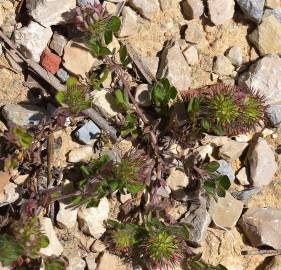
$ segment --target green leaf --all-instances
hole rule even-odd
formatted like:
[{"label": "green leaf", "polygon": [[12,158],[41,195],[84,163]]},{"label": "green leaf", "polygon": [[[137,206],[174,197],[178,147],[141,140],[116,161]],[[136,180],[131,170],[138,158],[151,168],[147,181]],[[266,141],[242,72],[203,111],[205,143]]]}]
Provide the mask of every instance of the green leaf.
[{"label": "green leaf", "polygon": [[171,99],[175,99],[177,95],[177,89],[175,87],[171,87],[170,90],[170,95]]},{"label": "green leaf", "polygon": [[123,110],[127,110],[129,107],[129,102],[127,97],[123,91],[118,89],[118,90],[115,91],[115,96],[117,105],[123,109]]},{"label": "green leaf", "polygon": [[219,188],[218,186],[216,192],[219,197],[225,197],[226,196],[226,192],[224,188],[223,190],[223,188],[219,186]]},{"label": "green leaf", "polygon": [[102,45],[99,49],[99,56],[104,56],[112,54],[111,53],[111,51],[106,47],[102,47]]},{"label": "green leaf", "polygon": [[219,169],[220,165],[217,161],[212,161],[212,162],[205,164],[203,164],[201,168],[205,171],[209,173],[213,173]]},{"label": "green leaf", "polygon": [[216,187],[215,183],[212,181],[205,181],[203,185],[203,188],[209,193],[214,194]]},{"label": "green leaf", "polygon": [[70,202],[74,205],[78,205],[82,200],[82,196],[80,195],[78,196],[77,196]]},{"label": "green leaf", "polygon": [[202,129],[209,130],[211,126],[209,122],[205,119],[202,119],[201,122],[201,126],[204,128]]},{"label": "green leaf", "polygon": [[231,184],[230,180],[229,180],[228,176],[224,175],[216,179],[216,183],[217,182],[219,183],[217,184],[225,190],[228,190],[230,188]]},{"label": "green leaf", "polygon": [[6,234],[2,234],[1,236],[0,234],[0,261],[3,265],[4,266],[10,266],[14,262],[21,256],[24,254],[24,248],[20,245],[10,236]]},{"label": "green leaf", "polygon": [[111,191],[113,192],[117,190],[119,186],[119,181],[110,181],[109,186],[110,184]]},{"label": "green leaf", "polygon": [[58,103],[63,104],[65,100],[65,94],[66,96],[65,92],[61,91],[59,91],[56,95],[55,97]]},{"label": "green leaf", "polygon": [[123,45],[120,47],[119,54],[120,60],[123,65],[125,61],[127,56],[127,49],[125,45]]},{"label": "green leaf", "polygon": [[132,183],[127,183],[125,187],[127,188],[128,192],[132,193],[136,193],[142,190],[143,190],[144,186],[145,185],[141,183],[137,183],[131,184]]},{"label": "green leaf", "polygon": [[105,27],[109,30],[110,30],[115,33],[118,32],[121,26],[121,22],[120,18],[116,16],[112,16],[109,20],[107,24],[107,27]]},{"label": "green leaf", "polygon": [[45,248],[48,247],[49,243],[49,240],[47,236],[43,235],[42,236],[40,240],[40,246],[41,248]]},{"label": "green leaf", "polygon": [[65,263],[62,261],[58,259],[46,259],[45,261],[44,259],[45,270],[64,270],[65,268]]},{"label": "green leaf", "polygon": [[104,38],[106,45],[110,44],[112,41],[113,37],[113,33],[110,29],[109,31],[105,31],[104,34]]},{"label": "green leaf", "polygon": [[78,80],[74,77],[69,77],[67,81],[67,87],[70,88],[74,87],[78,84]]}]

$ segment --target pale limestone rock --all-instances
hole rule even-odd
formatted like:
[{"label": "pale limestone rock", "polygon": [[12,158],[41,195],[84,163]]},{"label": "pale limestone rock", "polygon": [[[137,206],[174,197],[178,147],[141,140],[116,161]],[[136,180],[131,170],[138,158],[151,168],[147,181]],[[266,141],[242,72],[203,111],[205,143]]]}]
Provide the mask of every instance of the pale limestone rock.
[{"label": "pale limestone rock", "polygon": [[66,69],[70,72],[76,75],[79,75],[85,78],[86,77],[86,73],[89,72],[93,65],[96,64],[98,65],[98,60],[93,57],[89,50],[83,43],[79,43],[71,41],[69,41],[65,47],[64,49],[63,64]]},{"label": "pale limestone rock", "polygon": [[259,91],[260,94],[264,96],[268,104],[275,103],[281,103],[281,60],[279,56],[275,54],[270,54],[265,56],[250,67],[250,69],[239,77],[239,84],[240,86],[249,90],[253,89]]},{"label": "pale limestone rock", "polygon": [[244,143],[235,141],[230,139],[220,148],[219,153],[222,158],[229,160],[234,160],[239,158],[247,147],[248,145],[248,143]]},{"label": "pale limestone rock", "polygon": [[240,47],[238,46],[233,46],[235,47],[231,47],[227,53],[227,55],[226,55],[231,62],[234,66],[241,66],[241,65],[243,61],[242,51]]},{"label": "pale limestone rock", "polygon": [[62,202],[59,202],[59,209],[58,213],[56,217],[57,222],[59,227],[69,229],[74,228],[77,223],[77,217],[78,209],[76,208],[69,208],[68,205]]},{"label": "pale limestone rock", "polygon": [[272,16],[265,17],[262,22],[249,36],[250,41],[252,42],[259,51],[261,55],[265,55],[270,53],[274,53],[278,54],[281,53],[281,45],[280,41],[281,37],[281,23],[277,20],[275,16],[271,15]]},{"label": "pale limestone rock", "polygon": [[215,224],[221,227],[228,228],[234,227],[236,224],[242,213],[243,207],[243,202],[237,200],[228,192],[226,192],[226,196],[218,198],[217,203],[212,197],[210,204],[209,212]]},{"label": "pale limestone rock", "polygon": [[226,22],[233,18],[234,12],[235,3],[234,0],[208,0],[208,4],[211,21],[216,25],[224,24]]},{"label": "pale limestone rock", "polygon": [[19,197],[19,193],[17,193],[16,189],[17,187],[18,186],[13,183],[10,182],[4,186],[3,190],[1,190],[0,195],[0,207],[10,204],[14,203]]},{"label": "pale limestone rock", "polygon": [[259,138],[249,158],[250,168],[250,176],[253,183],[253,186],[258,187],[264,186],[270,184],[277,170],[278,166],[276,162],[274,152],[265,140],[261,138]]},{"label": "pale limestone rock", "polygon": [[27,0],[26,2],[26,6],[28,10],[30,15],[39,23],[45,27],[49,27],[49,26],[58,24],[64,22],[65,22],[66,13],[75,8],[76,6],[76,0],[58,0],[60,1],[54,0]]},{"label": "pale limestone rock", "polygon": [[157,75],[158,78],[166,77],[169,79],[171,84],[176,87],[178,91],[183,91],[188,89],[191,83],[191,70],[185,59],[185,58],[182,53],[178,43],[174,43],[176,44],[168,50],[167,53],[163,53],[161,56],[159,69]]},{"label": "pale limestone rock", "polygon": [[219,75],[224,76],[231,75],[233,72],[235,68],[234,67],[228,58],[222,55],[218,55],[220,56],[217,56],[214,62],[214,66],[213,68],[214,72],[218,74]]},{"label": "pale limestone rock", "polygon": [[40,226],[43,233],[48,237],[49,241],[49,245],[45,248],[41,248],[40,251],[41,254],[47,256],[53,256],[58,257],[62,254],[63,250],[63,246],[62,245],[59,241],[54,230],[51,219],[46,217],[44,217],[40,219]]},{"label": "pale limestone rock", "polygon": [[86,267],[86,263],[81,257],[81,255],[79,251],[74,251],[70,252],[64,253],[62,254],[67,258],[68,262],[68,267],[67,265],[66,270],[84,270]]},{"label": "pale limestone rock", "polygon": [[195,20],[193,20],[187,23],[187,28],[185,32],[185,40],[188,42],[196,44],[199,44],[203,42],[205,37],[205,33],[202,26],[201,21]]},{"label": "pale limestone rock", "polygon": [[130,0],[130,4],[144,17],[150,20],[151,19],[160,11],[158,0]]},{"label": "pale limestone rock", "polygon": [[130,265],[125,265],[121,258],[117,256],[107,252],[104,252],[102,256],[100,257],[96,270],[107,270],[111,269],[118,270],[133,270],[133,267]]},{"label": "pale limestone rock", "polygon": [[185,0],[181,2],[183,3],[182,4],[183,14],[187,19],[197,19],[201,17],[203,15],[204,11],[204,6],[201,0]]},{"label": "pale limestone rock", "polygon": [[94,91],[93,96],[93,107],[99,111],[101,112],[101,114],[107,118],[111,118],[117,116],[120,111],[120,108],[116,105],[115,98],[111,93],[104,89],[103,89],[99,91]]},{"label": "pale limestone rock", "polygon": [[85,162],[87,162],[96,157],[97,157],[93,150],[92,146],[88,145],[84,146],[82,146],[78,148],[71,150],[68,156],[68,161],[72,163]]},{"label": "pale limestone rock", "polygon": [[254,207],[247,210],[248,211],[244,214],[239,222],[246,236],[250,241],[253,246],[257,247],[265,245],[269,246],[275,249],[281,249],[281,209],[277,208],[258,208]]},{"label": "pale limestone rock", "polygon": [[194,46],[190,46],[190,47],[186,49],[183,53],[183,54],[185,57],[188,64],[192,66],[198,64],[199,60],[198,51],[196,47]]},{"label": "pale limestone rock", "polygon": [[177,191],[183,189],[187,187],[189,183],[189,179],[185,173],[183,171],[174,169],[171,173],[169,177],[168,177],[166,181],[167,185],[171,188],[172,191]]},{"label": "pale limestone rock", "polygon": [[279,0],[266,0],[266,7],[273,9],[280,9],[281,7],[281,1]]},{"label": "pale limestone rock", "polygon": [[122,14],[122,23],[119,34],[119,37],[124,37],[131,36],[136,34],[138,30],[138,16],[135,11],[134,11],[129,7],[125,6],[123,9]]},{"label": "pale limestone rock", "polygon": [[28,25],[18,30],[15,30],[14,35],[14,39],[16,44],[19,48],[19,50],[23,53],[26,58],[29,58],[39,63],[41,54],[42,54],[51,38],[53,33],[50,27],[46,27],[46,28],[35,22],[31,21]]},{"label": "pale limestone rock", "polygon": [[81,229],[83,232],[92,236],[97,239],[99,239],[103,234],[106,230],[103,223],[108,218],[109,212],[109,203],[108,199],[105,197],[100,200],[98,207],[82,208],[79,209],[78,214],[78,219],[79,225]]},{"label": "pale limestone rock", "polygon": [[246,167],[244,167],[240,169],[236,176],[237,179],[241,185],[250,185],[250,183],[248,179],[247,170],[246,172]]}]

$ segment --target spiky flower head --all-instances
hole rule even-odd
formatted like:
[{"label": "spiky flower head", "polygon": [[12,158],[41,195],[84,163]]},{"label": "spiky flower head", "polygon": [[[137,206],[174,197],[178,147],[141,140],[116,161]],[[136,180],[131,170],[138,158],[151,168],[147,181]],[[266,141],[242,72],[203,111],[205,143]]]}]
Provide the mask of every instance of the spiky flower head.
[{"label": "spiky flower head", "polygon": [[189,102],[189,113],[193,113],[193,121],[195,119],[202,129],[208,132],[214,133],[218,135],[234,135],[255,129],[265,118],[266,105],[265,104],[264,97],[260,95],[257,91],[247,91],[237,86],[232,86],[221,84],[216,84],[193,92],[185,96]]},{"label": "spiky flower head", "polygon": [[32,258],[30,259],[38,258],[40,249],[48,246],[49,242],[48,238],[41,232],[39,221],[37,217],[34,217],[22,220],[21,220],[12,224],[11,228],[12,230],[12,234],[14,238],[17,242],[19,244],[24,248],[24,255],[27,257]]}]

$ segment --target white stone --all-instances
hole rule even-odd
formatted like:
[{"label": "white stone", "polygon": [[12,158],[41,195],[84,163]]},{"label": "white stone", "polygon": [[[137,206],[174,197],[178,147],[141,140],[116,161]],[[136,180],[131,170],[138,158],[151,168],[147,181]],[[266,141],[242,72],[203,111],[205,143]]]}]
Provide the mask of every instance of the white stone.
[{"label": "white stone", "polygon": [[253,89],[257,91],[266,98],[267,104],[277,103],[281,103],[281,60],[278,55],[274,54],[270,54],[265,56],[250,67],[249,71],[242,74],[239,78],[239,84],[240,86],[249,90]]},{"label": "white stone", "polygon": [[185,32],[185,40],[190,43],[196,44],[200,44],[203,43],[205,37],[205,33],[203,29],[202,24],[200,20],[192,20],[187,23],[187,28]]},{"label": "white stone", "polygon": [[100,240],[98,238],[93,244],[91,247],[91,251],[96,253],[100,253],[104,251],[106,248],[105,244]]},{"label": "white stone", "polygon": [[228,75],[231,75],[235,68],[234,67],[228,58],[222,55],[218,55],[215,60],[213,69],[216,74],[224,76]]},{"label": "white stone", "polygon": [[14,185],[16,184],[10,182],[4,186],[3,191],[0,192],[0,207],[13,203],[19,198],[19,194],[16,191],[17,185]]},{"label": "white stone", "polygon": [[183,91],[188,89],[191,83],[191,70],[185,59],[185,58],[182,53],[178,43],[176,42],[174,46],[168,50],[167,54],[164,54],[161,56],[159,69],[158,74],[159,72],[159,77],[164,77],[168,78],[171,84],[176,87],[178,91]]},{"label": "white stone", "polygon": [[198,52],[197,48],[194,46],[190,46],[190,47],[186,49],[183,53],[183,54],[185,57],[188,64],[192,66],[198,64],[199,61]]},{"label": "white stone", "polygon": [[98,61],[92,55],[89,50],[84,44],[71,41],[69,41],[64,49],[63,64],[66,69],[70,72],[77,75],[80,75],[85,78],[86,77],[86,73],[89,72],[93,65],[97,63]]},{"label": "white stone", "polygon": [[86,267],[86,263],[81,257],[80,253],[77,251],[73,251],[71,252],[62,254],[67,258],[69,264],[68,265],[66,268],[66,270],[84,270]]},{"label": "white stone", "polygon": [[243,61],[242,52],[241,48],[237,46],[233,46],[235,47],[230,48],[226,55],[231,62],[234,66],[239,66],[241,65]]},{"label": "white stone", "polygon": [[43,233],[48,237],[49,241],[49,245],[45,248],[41,248],[40,251],[41,254],[47,256],[53,256],[58,257],[62,254],[63,250],[63,246],[62,245],[59,241],[54,230],[51,219],[46,217],[44,217],[40,219],[40,226]]},{"label": "white stone", "polygon": [[103,223],[108,218],[109,212],[109,203],[108,199],[104,197],[100,201],[98,207],[84,208],[79,209],[78,214],[78,220],[80,227],[83,232],[92,236],[97,239],[99,239],[103,234],[106,230]]},{"label": "white stone", "polygon": [[201,146],[200,146],[197,148],[193,150],[198,153],[200,157],[203,161],[207,158],[205,157],[211,157],[213,151],[213,147],[209,144]]},{"label": "white stone", "polygon": [[241,185],[250,185],[247,174],[246,169],[246,167],[244,167],[240,169],[236,176],[237,179]]},{"label": "white stone", "polygon": [[218,226],[226,228],[230,228],[235,226],[242,213],[243,207],[243,202],[241,201],[236,200],[229,192],[226,192],[226,196],[218,198],[216,202],[212,197],[210,204],[209,212],[215,224]]},{"label": "white stone", "polygon": [[27,0],[26,2],[26,6],[29,11],[29,13],[37,22],[46,27],[53,25],[55,25],[65,21],[65,17],[67,12],[68,12],[76,7],[76,0]]},{"label": "white stone", "polygon": [[208,0],[208,4],[211,21],[216,25],[224,24],[224,23],[233,18],[234,12],[235,3],[234,0]]},{"label": "white stone", "polygon": [[96,260],[96,256],[94,254],[90,254],[84,259],[86,260],[87,268],[89,270],[96,270],[97,265]]},{"label": "white stone", "polygon": [[220,148],[219,153],[221,157],[228,160],[232,160],[239,159],[242,154],[247,147],[248,145],[248,143],[236,142],[238,141],[232,140],[230,139]]},{"label": "white stone", "polygon": [[95,157],[95,153],[93,151],[92,146],[88,145],[84,146],[82,146],[78,148],[71,150],[68,156],[68,161],[72,163],[85,162],[89,161]]},{"label": "white stone", "polygon": [[56,218],[58,225],[59,226],[62,228],[70,229],[74,227],[77,223],[77,217],[78,209],[76,208],[69,208],[68,205],[62,202],[59,202],[59,210],[57,215]]},{"label": "white stone", "polygon": [[94,107],[99,111],[107,118],[111,118],[117,116],[117,115],[120,111],[120,110],[116,105],[115,98],[111,93],[104,89],[103,89],[99,91],[95,91],[93,94],[93,107]]},{"label": "white stone", "polygon": [[53,33],[50,27],[46,27],[46,28],[35,22],[31,21],[28,26],[22,28],[18,30],[15,30],[14,35],[14,39],[16,44],[19,48],[21,52],[26,56],[24,57],[30,58],[35,61],[38,62],[40,61],[40,57],[42,53],[47,46],[47,45],[51,38]]},{"label": "white stone", "polygon": [[142,16],[148,19],[152,19],[156,14],[156,13],[160,11],[158,0],[130,0],[130,4],[136,9],[139,11]]},{"label": "white stone", "polygon": [[250,166],[250,176],[253,183],[253,186],[257,187],[261,187],[270,184],[276,172],[278,167],[275,158],[274,152],[265,140],[261,138],[259,138],[249,158]]},{"label": "white stone", "polygon": [[204,11],[204,6],[201,0],[186,0],[182,1],[182,8],[184,16],[188,19],[197,19],[203,15]]},{"label": "white stone", "polygon": [[121,258],[108,252],[104,252],[100,258],[96,270],[110,270],[108,269],[117,270],[133,270],[133,267],[124,263],[123,262]]},{"label": "white stone", "polygon": [[52,40],[50,44],[50,48],[56,52],[59,56],[62,56],[64,51],[64,48],[67,42],[66,38],[62,35],[56,32],[55,32],[52,37]]},{"label": "white stone", "polygon": [[122,23],[119,34],[119,37],[124,37],[131,36],[136,34],[138,30],[138,16],[134,10],[133,10],[129,7],[125,6],[123,9],[122,14]]},{"label": "white stone", "polygon": [[167,185],[171,188],[172,191],[177,191],[183,189],[187,187],[189,183],[189,179],[185,173],[183,171],[179,170],[173,169],[169,177],[168,177],[166,181]]}]

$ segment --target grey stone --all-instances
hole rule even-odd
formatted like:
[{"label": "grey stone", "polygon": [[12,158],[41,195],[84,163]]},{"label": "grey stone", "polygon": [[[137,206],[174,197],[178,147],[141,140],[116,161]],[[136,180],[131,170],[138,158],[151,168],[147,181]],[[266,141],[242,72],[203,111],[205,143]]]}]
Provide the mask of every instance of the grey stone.
[{"label": "grey stone", "polygon": [[185,32],[185,40],[188,42],[196,44],[201,44],[204,39],[205,33],[202,26],[201,21],[197,20],[192,20],[187,23],[187,28]]},{"label": "grey stone", "polygon": [[242,213],[243,207],[243,202],[241,201],[236,200],[229,192],[226,192],[226,196],[224,197],[219,197],[216,202],[212,197],[210,203],[209,212],[211,216],[213,221],[217,226],[227,228],[231,228],[235,226]]},{"label": "grey stone", "polygon": [[244,143],[235,141],[230,139],[220,148],[219,153],[222,158],[230,160],[234,160],[239,158],[247,147],[248,145],[248,143]]},{"label": "grey stone", "polygon": [[219,160],[216,162],[218,162],[220,166],[216,172],[217,174],[218,172],[218,174],[223,176],[224,175],[228,176],[229,179],[232,183],[235,179],[235,175],[233,170],[231,166],[227,161],[223,160]]},{"label": "grey stone", "polygon": [[277,208],[255,208],[257,207],[248,209],[246,213],[242,217],[239,223],[242,228],[244,233],[249,240],[253,246],[257,247],[265,245],[269,246],[275,249],[281,249],[281,209]]},{"label": "grey stone", "polygon": [[265,55],[271,53],[277,53],[277,54],[281,52],[281,46],[280,42],[281,36],[281,23],[277,20],[275,16],[271,15],[272,16],[265,17],[261,23],[249,36],[250,41],[252,42],[259,51],[261,55]]},{"label": "grey stone", "polygon": [[59,56],[62,56],[63,54],[64,48],[67,42],[66,38],[62,35],[56,32],[53,35],[50,45],[50,48],[56,52]]},{"label": "grey stone", "polygon": [[237,179],[241,185],[250,185],[250,181],[249,183],[247,172],[245,167],[244,167],[240,169],[236,176]]},{"label": "grey stone", "polygon": [[271,122],[274,126],[278,128],[281,127],[281,105],[277,104],[273,104],[269,106],[267,110],[268,116]]},{"label": "grey stone", "polygon": [[76,137],[80,140],[79,141],[85,144],[92,144],[95,142],[92,140],[97,138],[97,137],[101,132],[100,128],[91,120],[87,122],[80,128],[75,132]]},{"label": "grey stone", "polygon": [[184,55],[188,64],[192,66],[198,64],[199,61],[198,52],[197,48],[195,46],[191,46],[188,48],[184,51],[183,50],[183,55]]},{"label": "grey stone", "polygon": [[90,5],[93,6],[96,2],[96,4],[100,3],[99,0],[77,0],[77,5],[81,7]]},{"label": "grey stone", "polygon": [[49,26],[58,24],[64,22],[65,22],[65,17],[67,12],[68,12],[76,7],[76,0],[62,0],[58,1],[48,0],[27,0],[26,2],[26,6],[29,12],[29,13],[33,18],[35,20],[39,23],[45,27],[49,27]]},{"label": "grey stone", "polygon": [[45,49],[53,33],[50,27],[44,27],[39,24],[35,22],[31,21],[28,25],[18,30],[15,30],[14,35],[14,39],[17,46],[19,46],[19,50],[26,56],[24,57],[30,58],[37,62],[41,61],[40,60],[40,57],[42,53]]},{"label": "grey stone", "polygon": [[67,71],[62,68],[60,68],[57,72],[56,74],[58,78],[59,78],[61,82],[66,83],[70,76],[69,75]]},{"label": "grey stone", "polygon": [[231,62],[234,66],[239,66],[241,65],[243,61],[242,52],[241,48],[238,46],[233,46],[235,47],[231,47],[227,53],[227,55],[226,55]]},{"label": "grey stone", "polygon": [[241,191],[235,192],[232,193],[232,196],[238,200],[240,200],[246,202],[251,199],[254,195],[258,194],[261,190],[261,188],[256,187],[254,188],[246,189]]},{"label": "grey stone", "polygon": [[219,25],[223,24],[229,20],[233,19],[235,3],[234,0],[208,0],[208,5],[211,22],[212,21],[215,25]]},{"label": "grey stone", "polygon": [[226,56],[221,55],[216,57],[214,62],[213,71],[219,75],[225,76],[230,75],[232,74],[235,68],[234,67],[231,62]]},{"label": "grey stone", "polygon": [[275,17],[281,24],[281,8],[277,9],[265,9],[263,17],[264,17],[273,16],[271,15],[275,16]]},{"label": "grey stone", "polygon": [[73,251],[69,252],[66,252],[62,255],[66,257],[68,261],[68,266],[67,264],[66,270],[84,270],[86,267],[86,263],[81,257],[81,255],[79,251]]},{"label": "grey stone", "polygon": [[92,236],[97,239],[99,239],[107,229],[104,226],[104,221],[107,220],[109,213],[109,207],[110,207],[108,199],[105,197],[100,200],[98,207],[84,208],[80,208],[78,212],[78,220],[80,228],[83,232]]},{"label": "grey stone", "polygon": [[262,19],[265,0],[238,0],[235,2],[237,2],[241,9],[247,16],[250,19],[256,22],[260,22]]},{"label": "grey stone", "polygon": [[59,202],[59,210],[56,217],[57,222],[60,228],[70,229],[74,227],[77,223],[77,214],[78,210],[77,208],[69,207],[70,206],[62,202]]},{"label": "grey stone", "polygon": [[125,6],[123,9],[122,14],[122,24],[119,33],[119,37],[124,37],[131,36],[136,34],[138,30],[138,16],[134,10],[133,10],[129,7]]},{"label": "grey stone", "polygon": [[183,15],[188,19],[197,19],[201,17],[203,15],[204,11],[204,6],[201,0],[185,0],[183,1],[182,2],[182,7]]},{"label": "grey stone", "polygon": [[97,265],[96,260],[96,256],[94,254],[90,254],[84,259],[86,260],[87,268],[89,270],[96,270]]},{"label": "grey stone", "polygon": [[47,114],[46,110],[34,105],[24,105],[12,104],[8,104],[3,107],[2,114],[6,121],[9,121],[17,125],[21,126],[34,125],[38,125],[43,118],[43,117],[47,116]]},{"label": "grey stone", "polygon": [[130,2],[129,3],[144,17],[148,19],[152,19],[160,9],[159,4],[157,0],[130,0]]},{"label": "grey stone", "polygon": [[278,55],[274,54],[270,54],[265,56],[250,67],[248,71],[242,74],[239,78],[238,82],[240,86],[250,91],[254,89],[264,96],[268,104],[275,103],[281,103],[281,60]]},{"label": "grey stone", "polygon": [[169,187],[170,186],[166,186],[164,187],[162,186],[158,188],[157,191],[157,195],[162,197],[165,198],[170,198],[171,190]]},{"label": "grey stone", "polygon": [[278,167],[276,162],[274,153],[270,146],[268,144],[263,138],[259,138],[251,153],[249,158],[250,168],[250,175],[253,186],[258,187],[264,186],[270,184],[276,172]]},{"label": "grey stone", "polygon": [[152,75],[156,76],[158,70],[159,62],[159,58],[155,56],[156,57],[153,56],[149,57],[144,57],[142,58],[143,62],[150,70],[152,74]]},{"label": "grey stone", "polygon": [[150,92],[151,90],[148,84],[141,84],[137,86],[135,94],[135,99],[138,104],[144,107],[150,106],[151,105]]},{"label": "grey stone", "polygon": [[176,87],[178,91],[183,91],[188,89],[191,83],[191,70],[185,59],[185,58],[182,53],[178,43],[176,42],[168,51],[164,51],[161,56],[159,68],[157,75],[160,78],[165,77],[169,79],[172,85]]},{"label": "grey stone", "polygon": [[189,229],[189,241],[190,241],[199,245],[204,241],[207,233],[207,230],[211,222],[211,219],[209,214],[206,208],[206,201],[204,198],[200,198],[200,202],[199,204],[193,203],[191,205],[189,209],[189,210],[185,216],[181,221],[182,222],[191,225]]},{"label": "grey stone", "polygon": [[3,51],[3,46],[1,42],[0,44],[0,57],[2,55]]},{"label": "grey stone", "polygon": [[40,254],[47,256],[51,256],[58,257],[62,254],[63,250],[63,246],[62,245],[58,239],[55,232],[51,219],[46,217],[42,217],[41,219],[40,217],[40,227],[42,232],[48,237],[49,241],[49,245],[45,248],[41,248],[40,250]]}]

